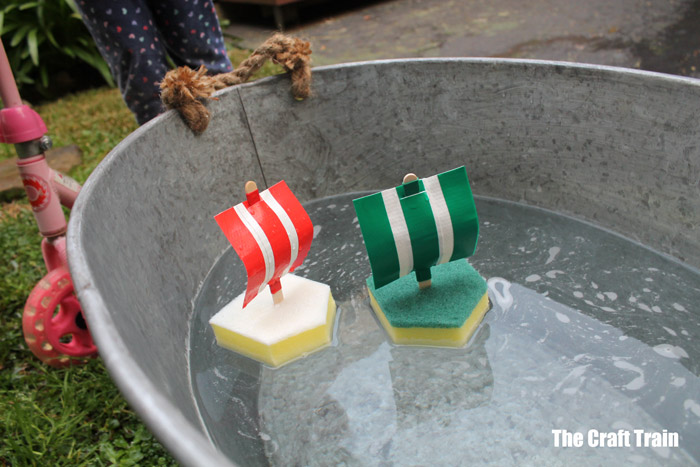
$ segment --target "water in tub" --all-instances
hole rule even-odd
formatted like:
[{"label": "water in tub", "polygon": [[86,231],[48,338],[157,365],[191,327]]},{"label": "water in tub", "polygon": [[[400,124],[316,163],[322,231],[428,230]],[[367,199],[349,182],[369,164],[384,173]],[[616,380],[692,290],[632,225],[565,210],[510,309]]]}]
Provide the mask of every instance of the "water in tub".
[{"label": "water in tub", "polygon": [[493,307],[469,344],[463,349],[394,347],[372,314],[364,282],[370,270],[352,204],[355,193],[309,202],[306,207],[315,225],[315,239],[308,257],[296,273],[330,285],[340,309],[332,346],[274,371],[216,346],[207,319],[245,288],[245,271],[231,249],[212,267],[195,305],[191,327],[190,360],[193,389],[204,424],[217,447],[243,465],[473,465],[477,464],[516,465],[527,463],[538,465],[696,465],[700,463],[700,276],[698,271],[625,238],[571,218],[514,203],[477,198],[481,230],[478,248],[470,262],[488,281]]}]

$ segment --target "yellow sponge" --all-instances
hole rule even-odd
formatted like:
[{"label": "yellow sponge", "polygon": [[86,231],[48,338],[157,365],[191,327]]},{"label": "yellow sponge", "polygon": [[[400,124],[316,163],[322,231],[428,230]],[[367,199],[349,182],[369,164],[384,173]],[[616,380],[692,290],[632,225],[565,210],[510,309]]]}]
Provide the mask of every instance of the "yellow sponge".
[{"label": "yellow sponge", "polygon": [[411,273],[380,289],[376,290],[370,277],[367,281],[371,305],[384,328],[394,343],[402,345],[414,345],[456,347],[461,347],[466,344],[475,331],[490,307],[486,282],[466,260],[459,260],[435,267],[432,271],[432,287],[420,290],[415,278],[415,273]]},{"label": "yellow sponge", "polygon": [[219,345],[274,367],[280,366],[330,344],[336,312],[336,305],[331,294],[329,286],[290,274],[281,277],[284,300],[278,305],[274,305],[271,294],[267,290],[262,292],[242,309],[244,294],[239,295],[209,320]]}]

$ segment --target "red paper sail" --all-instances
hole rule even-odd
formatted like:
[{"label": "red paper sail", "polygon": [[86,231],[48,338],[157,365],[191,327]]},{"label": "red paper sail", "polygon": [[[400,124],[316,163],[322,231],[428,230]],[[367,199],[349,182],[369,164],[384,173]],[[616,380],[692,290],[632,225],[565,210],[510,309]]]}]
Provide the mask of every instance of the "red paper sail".
[{"label": "red paper sail", "polygon": [[313,225],[307,213],[283,180],[261,193],[257,191],[247,194],[247,201],[226,210],[215,216],[215,220],[245,265],[248,277],[247,288],[243,306],[245,307],[269,283],[273,293],[279,290],[279,278],[293,270],[302,263],[308,253],[313,237]]}]

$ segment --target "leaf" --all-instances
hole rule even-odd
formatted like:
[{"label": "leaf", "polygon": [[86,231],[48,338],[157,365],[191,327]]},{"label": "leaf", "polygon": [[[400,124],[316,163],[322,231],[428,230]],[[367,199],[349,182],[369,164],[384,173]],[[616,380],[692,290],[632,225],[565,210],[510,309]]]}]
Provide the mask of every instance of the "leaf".
[{"label": "leaf", "polygon": [[23,73],[28,73],[30,69],[31,71],[32,65],[33,64],[29,61],[24,61],[20,67],[19,66],[19,70]]},{"label": "leaf", "polygon": [[15,78],[18,83],[34,84],[36,82],[26,74],[24,73],[17,73],[19,74],[15,74]]},{"label": "leaf", "polygon": [[0,11],[0,35],[2,35],[4,31],[3,32],[4,20],[5,13],[4,11]]},{"label": "leaf", "polygon": [[127,459],[128,465],[138,465],[139,461],[140,461],[144,458],[144,454],[137,448],[132,448],[127,451],[128,455]]},{"label": "leaf", "polygon": [[103,77],[109,86],[110,87],[114,88],[116,85],[110,70],[107,64],[104,60],[101,60],[95,67],[100,73]]},{"label": "leaf", "polygon": [[115,465],[119,465],[119,455],[116,451],[112,445],[105,443],[100,448],[100,453],[105,456],[110,463]]},{"label": "leaf", "polygon": [[86,51],[80,48],[75,47],[77,48],[72,49],[76,56],[85,62],[91,65],[95,64],[94,63],[94,58]]},{"label": "leaf", "polygon": [[65,0],[65,3],[73,10],[74,14],[78,14],[79,19],[80,18],[79,11],[76,5],[73,0]]},{"label": "leaf", "polygon": [[5,7],[4,12],[7,13],[11,11],[19,6],[18,4],[12,4]]},{"label": "leaf", "polygon": [[12,31],[18,28],[20,26],[17,24],[11,24],[7,26],[6,26],[3,31],[3,35],[7,34]]},{"label": "leaf", "polygon": [[40,0],[42,1],[38,2],[37,9],[36,13],[39,25],[43,28],[45,28],[44,13],[44,0]]},{"label": "leaf", "polygon": [[67,47],[62,47],[61,49],[65,55],[69,56],[69,57],[73,58],[75,57],[75,53],[74,52],[71,48]]},{"label": "leaf", "polygon": [[78,57],[79,58],[98,70],[110,87],[115,87],[115,83],[107,64],[98,52],[95,51],[91,52],[76,47],[73,50]]},{"label": "leaf", "polygon": [[30,55],[33,63],[38,66],[39,62],[38,44],[37,37],[37,29],[32,29],[27,36],[27,42],[29,50]]},{"label": "leaf", "polygon": [[24,39],[31,28],[32,27],[28,25],[24,25],[18,30],[15,33],[12,38],[10,44],[13,47],[15,47]]},{"label": "leaf", "polygon": [[91,53],[82,49],[76,48],[75,52],[78,57],[79,58],[93,67],[98,70],[110,87],[114,87],[115,84],[108,67],[106,63],[99,54],[95,53]]},{"label": "leaf", "polygon": [[46,29],[45,32],[46,36],[51,44],[55,47],[59,49],[61,48],[54,36],[54,35],[50,29]]},{"label": "leaf", "polygon": [[38,2],[34,1],[36,2],[31,2],[23,3],[23,4],[19,6],[19,10],[22,11],[32,8],[36,7],[38,6]]},{"label": "leaf", "polygon": [[91,65],[96,68],[100,73],[107,83],[107,85],[111,88],[115,87],[116,85],[112,76],[112,72],[109,69],[108,63],[103,60],[99,60],[97,64]]}]

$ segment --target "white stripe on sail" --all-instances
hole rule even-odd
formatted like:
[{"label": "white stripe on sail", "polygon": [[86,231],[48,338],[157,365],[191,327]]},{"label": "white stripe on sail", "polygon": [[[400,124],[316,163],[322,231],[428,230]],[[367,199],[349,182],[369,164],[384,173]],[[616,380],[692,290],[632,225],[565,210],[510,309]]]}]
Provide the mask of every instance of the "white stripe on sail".
[{"label": "white stripe on sail", "polygon": [[395,189],[390,189],[381,192],[383,200],[392,232],[399,260],[400,272],[400,277],[407,275],[413,270],[413,254],[411,245],[410,236],[398,195]]},{"label": "white stripe on sail", "polygon": [[274,196],[267,189],[260,194],[261,197],[274,212],[281,222],[289,238],[291,248],[289,265],[286,268],[283,274],[287,273],[297,258],[299,249],[299,243],[296,229],[290,217]]},{"label": "white stripe on sail", "polygon": [[454,237],[453,228],[449,211],[438,177],[437,175],[422,179],[434,217],[437,229],[440,255],[437,264],[442,264],[448,262],[453,254],[454,246]]},{"label": "white stripe on sail", "polygon": [[268,282],[272,279],[275,267],[274,254],[270,243],[262,228],[254,218],[242,204],[238,204],[234,208],[236,212],[239,216],[243,224],[253,236],[263,255],[265,266],[265,278],[259,289],[259,293],[263,291]]}]

